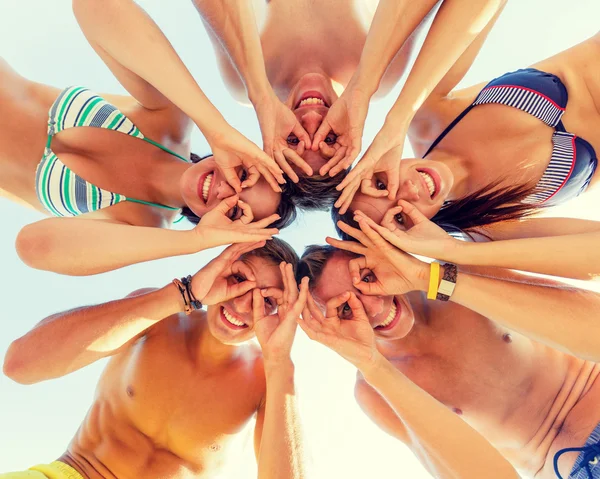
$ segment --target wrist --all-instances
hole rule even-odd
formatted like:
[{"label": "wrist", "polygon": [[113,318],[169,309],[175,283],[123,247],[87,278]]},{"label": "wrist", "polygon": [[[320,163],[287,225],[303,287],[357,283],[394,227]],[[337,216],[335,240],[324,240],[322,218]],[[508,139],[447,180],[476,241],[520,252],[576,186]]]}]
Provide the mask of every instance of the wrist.
[{"label": "wrist", "polygon": [[366,381],[370,384],[377,376],[377,375],[385,365],[385,364],[390,362],[377,350],[376,351],[372,358],[367,362],[356,365],[358,369]]},{"label": "wrist", "polygon": [[431,266],[427,263],[420,262],[419,268],[414,280],[413,287],[413,291],[427,292],[429,288],[429,283],[431,271]]},{"label": "wrist", "polygon": [[295,371],[295,367],[293,362],[289,356],[284,358],[263,358],[265,374],[268,378],[274,378],[293,377]]},{"label": "wrist", "polygon": [[344,91],[359,91],[365,95],[369,100],[379,88],[380,78],[373,74],[369,74],[359,66]]},{"label": "wrist", "polygon": [[269,82],[266,78],[262,81],[254,81],[246,83],[246,89],[248,97],[250,101],[253,105],[255,109],[260,108],[260,106],[266,104],[275,94]]}]

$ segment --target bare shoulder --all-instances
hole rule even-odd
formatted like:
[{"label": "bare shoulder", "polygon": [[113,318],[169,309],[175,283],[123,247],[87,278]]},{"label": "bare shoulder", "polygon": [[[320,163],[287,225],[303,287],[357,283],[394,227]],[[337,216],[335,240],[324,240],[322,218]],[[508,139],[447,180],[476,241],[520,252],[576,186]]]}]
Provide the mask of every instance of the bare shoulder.
[{"label": "bare shoulder", "polygon": [[410,439],[404,425],[393,410],[382,396],[366,382],[360,372],[357,372],[354,394],[357,402],[365,414],[383,431],[405,443],[409,443]]}]

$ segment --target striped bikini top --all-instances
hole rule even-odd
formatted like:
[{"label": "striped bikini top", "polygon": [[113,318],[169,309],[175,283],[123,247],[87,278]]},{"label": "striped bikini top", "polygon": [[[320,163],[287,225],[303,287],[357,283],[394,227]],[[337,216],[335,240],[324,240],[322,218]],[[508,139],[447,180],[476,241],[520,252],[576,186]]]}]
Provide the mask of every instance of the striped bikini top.
[{"label": "striped bikini top", "polygon": [[171,210],[178,210],[179,208],[128,198],[124,195],[105,190],[83,179],[64,164],[51,149],[52,137],[59,132],[70,128],[81,127],[94,127],[112,130],[146,141],[182,160],[188,162],[185,158],[158,143],[146,138],[134,124],[115,107],[90,90],[80,87],[70,87],[61,92],[49,111],[48,138],[43,157],[37,169],[35,183],[38,199],[49,212],[56,216],[74,216],[108,207],[124,201],[134,202]]},{"label": "striped bikini top", "polygon": [[423,157],[424,159],[466,114],[477,105],[488,104],[500,104],[517,108],[534,116],[555,130],[552,137],[553,149],[549,165],[529,196],[523,199],[522,203],[550,206],[559,204],[575,197],[584,192],[590,182],[598,163],[594,149],[586,140],[566,131],[561,119],[568,101],[568,94],[565,86],[557,76],[534,69],[528,68],[509,73],[491,81],[479,94],[473,103],[462,112],[441,134],[432,144]]}]

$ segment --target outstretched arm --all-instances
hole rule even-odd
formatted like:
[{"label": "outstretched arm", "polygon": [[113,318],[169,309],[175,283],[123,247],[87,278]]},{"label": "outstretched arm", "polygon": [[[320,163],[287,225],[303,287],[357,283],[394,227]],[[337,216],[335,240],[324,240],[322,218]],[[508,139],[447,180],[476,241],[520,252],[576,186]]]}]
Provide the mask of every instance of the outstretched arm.
[{"label": "outstretched arm", "polygon": [[[467,273],[459,272],[455,288],[450,300],[508,328],[562,351],[596,362],[600,360],[600,312],[600,295],[590,291],[578,289],[556,282],[550,286],[542,286],[525,282],[506,281]],[[340,222],[345,231],[360,241],[363,247],[354,243],[328,239],[329,243],[367,256],[380,283],[356,283],[356,287],[367,294],[376,294],[389,283],[394,291],[387,291],[388,294],[401,294],[414,290],[427,292],[429,285],[429,266],[398,249],[394,244],[395,235],[377,232],[364,218],[358,218],[362,232]],[[381,274],[376,273],[378,269],[387,272],[390,277],[399,276],[405,278],[401,292]],[[384,264],[379,265],[374,261],[375,255],[380,255]]]},{"label": "outstretched arm", "polygon": [[277,218],[276,214],[252,224],[243,223],[247,217],[232,222],[226,215],[229,210],[237,201],[237,196],[225,200],[213,210],[205,215],[199,225],[192,230],[178,231],[154,226],[139,226],[109,217],[116,210],[123,211],[122,205],[128,207],[139,214],[131,218],[140,221],[144,216],[148,207],[143,206],[118,204],[106,209],[73,218],[48,218],[26,226],[20,231],[16,241],[16,249],[21,259],[30,267],[75,276],[84,276],[102,273],[130,265],[162,258],[195,253],[205,249],[221,245],[270,239],[278,230],[273,228],[263,229]]},{"label": "outstretched arm", "polygon": [[143,334],[152,326],[163,319],[184,309],[182,299],[175,286],[171,284],[157,290],[136,291],[124,299],[93,306],[83,307],[52,315],[42,321],[32,330],[11,344],[6,354],[4,362],[4,373],[15,381],[24,384],[30,384],[63,376],[101,359],[115,354]]},{"label": "outstretched arm", "polygon": [[[354,293],[346,293],[328,301],[325,317],[312,299],[308,297],[308,307],[299,323],[308,336],[335,351],[358,368],[363,377],[371,387],[359,385],[356,391],[357,398],[364,410],[382,428],[407,444],[417,456],[423,465],[434,477],[442,479],[466,479],[475,477],[504,478],[519,478],[510,464],[478,433],[446,407],[409,380],[377,351],[373,329],[360,301]],[[351,317],[338,318],[337,309],[346,303],[352,311]]]}]

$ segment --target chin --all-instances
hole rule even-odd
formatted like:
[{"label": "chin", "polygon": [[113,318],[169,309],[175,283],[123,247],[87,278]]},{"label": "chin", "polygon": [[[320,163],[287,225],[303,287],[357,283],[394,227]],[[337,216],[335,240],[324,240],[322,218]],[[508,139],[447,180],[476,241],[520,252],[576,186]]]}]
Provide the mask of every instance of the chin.
[{"label": "chin", "polygon": [[256,337],[252,329],[248,328],[236,331],[228,329],[222,322],[220,316],[220,305],[215,305],[207,308],[207,322],[209,330],[212,336],[220,342],[224,344],[233,346],[242,344]]}]

